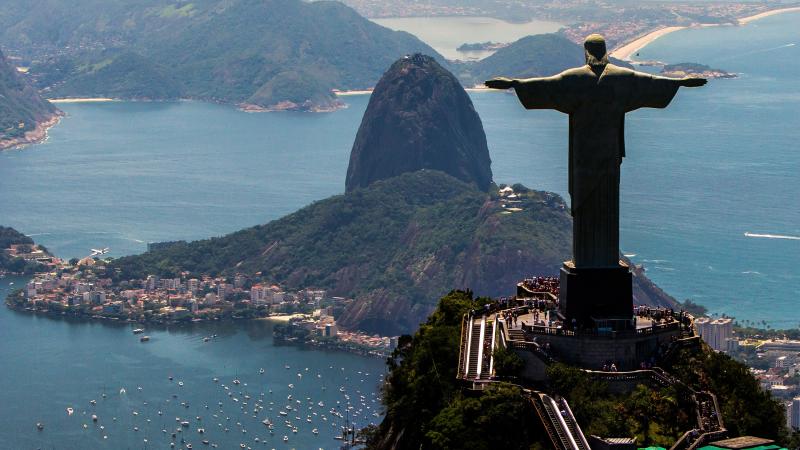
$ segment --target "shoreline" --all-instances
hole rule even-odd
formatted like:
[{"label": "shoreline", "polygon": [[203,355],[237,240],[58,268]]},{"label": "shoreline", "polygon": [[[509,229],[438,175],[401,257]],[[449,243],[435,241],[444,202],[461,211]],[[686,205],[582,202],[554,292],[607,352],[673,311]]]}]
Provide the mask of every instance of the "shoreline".
[{"label": "shoreline", "polygon": [[613,50],[609,54],[609,56],[628,62],[633,61],[631,57],[636,53],[648,45],[660,38],[671,33],[688,28],[687,26],[668,26],[652,31],[629,42]]},{"label": "shoreline", "polygon": [[61,104],[76,103],[91,103],[112,102],[119,101],[119,100],[111,98],[98,97],[90,98],[63,98],[47,99],[51,103],[56,104],[63,103]]},{"label": "shoreline", "polygon": [[340,90],[334,89],[333,94],[338,97],[354,96],[363,95],[371,95],[374,89],[373,87],[368,89],[358,90]]},{"label": "shoreline", "polygon": [[48,130],[58,124],[64,116],[63,112],[58,111],[52,116],[44,122],[39,122],[34,129],[27,132],[22,137],[0,140],[0,151],[16,149],[30,145],[37,144],[44,142],[48,139]]},{"label": "shoreline", "polygon": [[790,7],[766,11],[749,16],[737,19],[740,25],[745,25],[749,23],[757,20],[775,15],[792,12],[800,12],[800,6],[796,6]]},{"label": "shoreline", "polygon": [[[609,56],[614,57],[627,62],[633,62],[632,56],[639,51],[658,39],[671,33],[685,29],[692,28],[701,28],[730,25],[728,24],[712,24],[701,23],[688,26],[668,26],[657,29],[640,36],[629,42],[623,44],[610,52]],[[800,12],[800,6],[796,7],[789,7],[765,11],[749,16],[736,19],[739,26],[743,26],[755,21],[768,17],[780,14],[792,12]]]}]

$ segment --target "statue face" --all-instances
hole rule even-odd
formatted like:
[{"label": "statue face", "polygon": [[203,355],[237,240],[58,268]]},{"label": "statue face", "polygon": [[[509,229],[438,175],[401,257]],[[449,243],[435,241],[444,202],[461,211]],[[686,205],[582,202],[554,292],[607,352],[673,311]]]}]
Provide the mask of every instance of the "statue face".
[{"label": "statue face", "polygon": [[587,64],[591,65],[608,64],[608,59],[605,39],[600,34],[592,34],[585,39],[584,45],[586,60]]}]

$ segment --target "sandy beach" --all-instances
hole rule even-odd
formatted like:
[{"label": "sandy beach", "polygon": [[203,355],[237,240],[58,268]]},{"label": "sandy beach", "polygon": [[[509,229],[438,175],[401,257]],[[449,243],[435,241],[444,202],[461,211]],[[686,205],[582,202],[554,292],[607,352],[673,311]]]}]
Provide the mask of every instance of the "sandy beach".
[{"label": "sandy beach", "polygon": [[61,103],[91,103],[108,102],[112,102],[117,100],[110,98],[63,98],[59,99],[47,99],[52,103],[56,104]]},{"label": "sandy beach", "polygon": [[666,27],[656,30],[638,38],[633,41],[622,46],[614,50],[610,53],[610,56],[626,61],[631,61],[633,55],[643,48],[661,37],[673,32],[687,28],[683,26],[673,26],[671,27]]},{"label": "sandy beach", "polygon": [[789,7],[785,8],[767,11],[761,13],[746,17],[738,19],[739,25],[745,25],[751,22],[767,17],[779,14],[790,12],[795,12],[800,11],[800,7]]},{"label": "sandy beach", "polygon": [[[626,61],[631,61],[634,54],[657,39],[670,33],[684,29],[689,28],[685,26],[672,26],[658,29],[642,36],[611,51],[610,56]],[[738,25],[745,25],[751,22],[778,14],[800,11],[800,7],[789,7],[766,11],[753,15],[738,19]],[[718,24],[697,24],[692,27],[702,27],[719,26]]]},{"label": "sandy beach", "polygon": [[258,320],[264,320],[276,322],[288,322],[293,319],[298,318],[303,318],[308,315],[298,313],[297,314],[279,315],[271,315]]},{"label": "sandy beach", "polygon": [[369,95],[371,94],[373,90],[371,89],[368,89],[364,90],[344,90],[346,91],[334,90],[333,93],[337,96],[346,96],[365,95]]}]

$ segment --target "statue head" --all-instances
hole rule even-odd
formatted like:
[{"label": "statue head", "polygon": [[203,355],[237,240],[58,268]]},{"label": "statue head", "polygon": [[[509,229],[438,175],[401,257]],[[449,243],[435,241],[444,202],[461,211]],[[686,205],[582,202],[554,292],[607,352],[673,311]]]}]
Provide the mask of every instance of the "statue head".
[{"label": "statue head", "polygon": [[608,64],[608,57],[605,39],[600,34],[590,34],[585,40],[584,44],[586,63],[591,66],[603,66]]}]

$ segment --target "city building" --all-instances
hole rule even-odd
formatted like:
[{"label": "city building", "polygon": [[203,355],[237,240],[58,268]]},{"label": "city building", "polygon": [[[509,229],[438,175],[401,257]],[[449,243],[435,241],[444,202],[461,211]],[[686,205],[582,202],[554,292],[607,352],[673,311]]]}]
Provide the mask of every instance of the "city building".
[{"label": "city building", "polygon": [[695,319],[694,323],[697,334],[714,350],[723,352],[728,351],[729,347],[728,341],[733,339],[733,320],[729,318],[713,319],[704,317]]},{"label": "city building", "polygon": [[792,400],[791,407],[791,416],[790,414],[791,419],[790,423],[791,427],[795,430],[800,430],[800,397],[797,397]]}]

